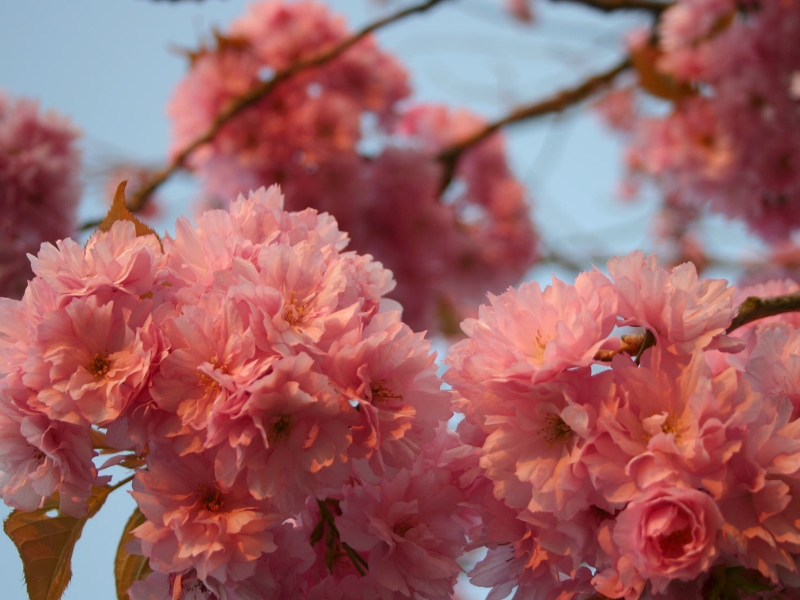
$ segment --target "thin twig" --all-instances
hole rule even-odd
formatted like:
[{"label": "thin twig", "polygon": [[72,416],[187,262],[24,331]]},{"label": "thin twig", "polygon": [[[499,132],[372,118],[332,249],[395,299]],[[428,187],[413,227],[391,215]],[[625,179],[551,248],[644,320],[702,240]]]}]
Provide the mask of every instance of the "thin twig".
[{"label": "thin twig", "polygon": [[114,491],[125,485],[134,479],[135,475],[135,474],[129,476],[110,486],[110,491]]},{"label": "thin twig", "polygon": [[761,298],[753,296],[747,298],[739,307],[737,316],[733,320],[730,326],[727,328],[726,333],[730,333],[743,326],[760,319],[789,312],[795,312],[800,311],[800,292],[797,292],[789,294],[765,298]]},{"label": "thin twig", "polygon": [[658,15],[666,9],[673,5],[673,2],[664,2],[657,0],[550,0],[553,2],[570,2],[587,6],[591,8],[605,12],[613,12],[623,10],[636,10],[649,12]]},{"label": "thin twig", "polygon": [[174,157],[166,167],[156,172],[149,181],[139,188],[129,201],[128,206],[134,213],[142,208],[151,194],[183,167],[190,155],[203,145],[211,142],[224,125],[247,108],[259,102],[279,84],[300,72],[328,63],[355,45],[370,34],[410,15],[427,11],[444,0],[428,0],[422,3],[407,8],[370,24],[336,45],[307,59],[301,60],[278,72],[270,79],[260,84],[230,103],[214,120],[207,131],[193,141]]},{"label": "thin twig", "polygon": [[611,69],[587,79],[578,86],[560,91],[549,97],[529,105],[517,108],[504,117],[488,124],[477,132],[440,152],[437,157],[444,167],[442,190],[446,189],[452,179],[461,156],[464,152],[507,125],[551,114],[560,112],[588,98],[601,89],[613,82],[616,77],[631,67],[630,58],[626,57]]}]

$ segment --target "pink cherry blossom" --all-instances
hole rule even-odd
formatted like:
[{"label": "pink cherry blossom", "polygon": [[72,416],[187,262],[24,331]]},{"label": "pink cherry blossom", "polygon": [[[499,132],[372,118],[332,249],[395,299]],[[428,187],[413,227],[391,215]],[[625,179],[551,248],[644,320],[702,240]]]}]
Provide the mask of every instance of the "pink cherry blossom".
[{"label": "pink cherry blossom", "polygon": [[99,477],[91,459],[95,456],[87,427],[53,420],[45,413],[30,406],[33,394],[12,378],[0,381],[0,495],[7,504],[24,511],[37,510],[55,492],[59,492],[59,509],[65,514],[75,517],[86,516],[87,502],[94,484],[103,484],[108,479]]},{"label": "pink cherry blossom", "polygon": [[20,297],[31,274],[27,253],[36,253],[43,242],[55,242],[72,234],[75,223],[75,211],[82,192],[79,178],[80,154],[77,145],[79,133],[66,118],[53,112],[41,114],[35,102],[22,99],[14,100],[0,91],[0,216],[0,296]]},{"label": "pink cherry blossom", "polygon": [[133,496],[147,521],[134,531],[141,544],[141,550],[155,570],[166,573],[178,573],[190,567],[196,569],[200,582],[212,577],[219,582],[245,579],[253,574],[258,557],[277,550],[270,528],[284,519],[285,515],[266,502],[259,501],[252,497],[243,486],[226,487],[214,475],[214,457],[210,455],[189,455],[177,459],[156,453],[149,456],[147,470],[138,472],[134,482]]},{"label": "pink cherry blossom", "polygon": [[620,325],[645,327],[655,336],[657,345],[676,354],[688,354],[697,348],[704,348],[715,343],[723,344],[714,338],[724,332],[736,313],[733,304],[733,290],[725,280],[706,279],[700,280],[693,263],[685,263],[668,271],[659,267],[655,255],[646,256],[639,250],[624,257],[611,259],[608,264],[609,273],[618,291],[619,301]]},{"label": "pink cherry blossom", "polygon": [[[709,569],[719,554],[717,538],[721,531],[724,520],[716,503],[708,494],[694,489],[668,488],[655,487],[630,503],[615,519],[610,537],[618,550],[615,567],[621,586],[641,592],[648,580],[654,594],[663,591],[672,580],[691,581]],[[597,588],[602,593],[613,592],[605,586],[614,579],[604,573],[598,580],[604,583]],[[638,594],[625,593],[625,598],[637,598]]]},{"label": "pink cherry blossom", "polygon": [[[579,275],[573,287],[555,278],[543,291],[537,283],[526,283],[499,296],[489,295],[490,304],[480,307],[478,319],[468,319],[461,325],[469,338],[453,345],[447,360],[451,367],[445,378],[460,393],[470,399],[477,414],[514,414],[502,399],[505,394],[525,393],[534,384],[545,381],[570,368],[589,365],[612,331],[616,320],[617,293],[610,281],[597,271]],[[484,417],[478,416],[478,422],[482,423]]]}]

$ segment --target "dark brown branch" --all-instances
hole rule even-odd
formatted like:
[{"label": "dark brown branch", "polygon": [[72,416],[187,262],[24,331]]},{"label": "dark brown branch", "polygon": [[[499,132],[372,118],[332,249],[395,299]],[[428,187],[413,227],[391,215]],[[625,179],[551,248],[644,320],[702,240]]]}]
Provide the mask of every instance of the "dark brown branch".
[{"label": "dark brown branch", "polygon": [[551,114],[558,113],[590,97],[598,91],[613,82],[616,77],[631,67],[631,59],[627,57],[612,68],[598,75],[591,77],[576,87],[563,90],[545,99],[526,106],[519,107],[504,117],[487,125],[469,137],[441,151],[437,157],[444,167],[442,190],[446,189],[452,179],[461,156],[464,152],[507,125]]},{"label": "dark brown branch", "polygon": [[550,0],[553,2],[570,2],[587,6],[591,8],[605,12],[613,12],[623,10],[636,10],[649,12],[658,15],[666,9],[672,6],[673,2],[664,2],[657,0]]},{"label": "dark brown branch", "polygon": [[372,23],[336,45],[307,59],[301,60],[278,72],[270,79],[260,84],[235,100],[217,116],[207,131],[192,142],[171,160],[166,167],[160,170],[131,197],[128,207],[135,212],[143,207],[150,195],[182,167],[191,154],[205,144],[211,142],[224,125],[247,108],[257,103],[282,82],[303,71],[326,64],[352,47],[370,34],[410,15],[427,11],[444,0],[427,0]]},{"label": "dark brown branch", "polygon": [[749,297],[739,306],[738,313],[725,333],[730,333],[743,326],[760,319],[789,312],[795,312],[800,311],[800,292],[796,292],[789,294],[765,298],[754,297]]}]

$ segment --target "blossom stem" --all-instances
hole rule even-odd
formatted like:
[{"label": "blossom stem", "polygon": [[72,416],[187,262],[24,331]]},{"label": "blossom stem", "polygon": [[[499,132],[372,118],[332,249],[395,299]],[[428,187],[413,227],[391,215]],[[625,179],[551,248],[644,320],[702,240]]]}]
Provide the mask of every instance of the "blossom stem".
[{"label": "blossom stem", "polygon": [[130,199],[128,203],[129,209],[134,212],[142,209],[153,192],[184,166],[189,156],[202,146],[213,141],[223,126],[247,108],[257,103],[265,97],[282,82],[303,71],[326,64],[342,54],[370,34],[413,14],[425,12],[444,0],[425,0],[427,1],[406,8],[366,26],[338,44],[309,58],[297,61],[288,67],[277,72],[269,79],[261,83],[233,101],[218,114],[208,129],[190,143],[170,161],[168,165],[154,174]]},{"label": "blossom stem", "polygon": [[610,69],[587,79],[577,86],[559,91],[549,97],[531,104],[518,107],[505,116],[487,125],[461,141],[439,152],[437,158],[444,168],[441,190],[445,190],[452,180],[459,161],[463,153],[507,125],[563,111],[590,97],[613,82],[619,75],[629,69],[632,64],[629,57],[625,57]]},{"label": "blossom stem", "polygon": [[115,484],[111,486],[110,487],[110,491],[112,492],[122,487],[133,480],[135,476],[135,474],[133,474],[121,480]]},{"label": "blossom stem", "polygon": [[730,333],[743,326],[757,320],[768,317],[789,312],[795,312],[800,311],[800,292],[796,292],[789,294],[765,298],[761,298],[753,296],[747,298],[739,307],[737,316],[733,320],[730,326],[727,328],[726,333]]},{"label": "blossom stem", "polygon": [[320,540],[322,533],[322,529],[323,523],[327,523],[329,528],[328,535],[328,544],[329,548],[328,563],[328,569],[332,572],[334,547],[337,542],[345,552],[352,563],[354,567],[361,576],[365,576],[368,569],[368,563],[362,556],[346,543],[341,541],[335,525],[334,517],[325,500],[317,500],[318,505],[320,510],[321,520],[315,529],[312,535],[312,545],[315,539]]},{"label": "blossom stem", "polygon": [[639,10],[653,13],[657,16],[666,9],[673,5],[673,2],[665,2],[657,0],[550,0],[553,2],[570,2],[583,5],[604,12],[613,12],[621,10]]}]

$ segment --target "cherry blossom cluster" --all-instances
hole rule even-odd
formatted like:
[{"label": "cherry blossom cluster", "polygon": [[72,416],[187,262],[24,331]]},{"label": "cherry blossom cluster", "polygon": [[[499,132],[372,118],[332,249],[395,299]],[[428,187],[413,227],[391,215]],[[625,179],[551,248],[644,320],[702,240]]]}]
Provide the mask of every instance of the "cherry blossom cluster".
[{"label": "cherry blossom cluster", "polygon": [[[655,92],[672,100],[671,112],[661,117],[635,116],[628,106],[631,96],[617,92],[613,98],[614,112],[630,115],[617,123],[631,131],[633,140],[628,152],[628,164],[636,172],[654,178],[669,203],[699,208],[705,206],[730,218],[742,219],[752,231],[767,239],[782,239],[800,226],[800,108],[800,49],[795,42],[800,32],[800,3],[796,0],[677,0],[663,13],[659,23],[657,48],[653,48],[654,72],[646,74],[651,84],[660,79]],[[642,56],[651,36],[636,35],[632,51]]]},{"label": "cherry blossom cluster", "polygon": [[[344,251],[348,239],[331,216],[312,210],[285,212],[277,186],[232,201],[229,211],[206,211],[195,226],[181,218],[172,237],[136,236],[133,222],[118,221],[106,232],[96,231],[84,247],[69,239],[45,245],[32,261],[35,274],[21,301],[0,298],[0,494],[7,504],[26,511],[37,509],[56,491],[62,513],[84,516],[93,485],[105,483],[104,469],[114,465],[135,469],[132,494],[143,518],[128,552],[146,557],[153,574],[131,586],[131,600],[204,599],[449,598],[460,568],[456,560],[463,552],[478,514],[459,505],[465,500],[459,476],[474,465],[477,457],[448,429],[452,392],[442,390],[429,342],[402,322],[398,304],[382,297],[393,287],[392,274],[370,256]],[[103,465],[94,464],[99,451],[109,456]]]},{"label": "cherry blossom cluster", "polygon": [[73,233],[76,208],[81,194],[81,187],[79,178],[80,156],[77,146],[78,132],[64,117],[52,112],[42,114],[34,102],[24,99],[13,99],[0,91],[0,296],[20,298],[31,273],[27,254],[37,252],[43,241],[55,242]]},{"label": "cherry blossom cluster", "polygon": [[[436,154],[480,129],[483,121],[463,111],[452,111],[442,106],[403,106],[401,102],[411,94],[406,70],[368,36],[344,53],[320,66],[298,72],[222,127],[217,136],[190,156],[189,164],[202,180],[207,201],[212,204],[276,181],[282,186],[289,210],[311,207],[333,214],[351,237],[356,251],[373,254],[395,273],[398,284],[391,296],[403,304],[405,321],[415,328],[455,333],[461,315],[474,313],[486,290],[499,292],[519,280],[536,259],[536,239],[525,190],[508,168],[502,139],[495,135],[465,152],[451,178]],[[217,34],[215,45],[192,54],[192,70],[178,86],[168,110],[173,124],[173,155],[179,152],[207,131],[218,115],[248,91],[295,63],[327,51],[351,35],[343,23],[324,6],[308,0],[292,3],[270,0],[254,4],[222,34]]]},{"label": "cherry blossom cluster", "polygon": [[738,292],[724,280],[700,279],[689,262],[669,270],[658,267],[655,257],[636,252],[608,263],[609,277],[597,271],[580,274],[572,286],[555,279],[544,289],[532,282],[490,298],[477,317],[462,323],[468,338],[452,346],[445,378],[461,396],[459,432],[480,454],[480,469],[467,491],[467,501],[481,513],[483,528],[474,539],[489,547],[488,555],[470,573],[473,584],[492,588],[491,599],[506,598],[516,586],[515,599],[617,599],[794,598],[800,591],[800,370],[800,321],[796,315],[770,318],[726,334],[738,303],[749,295],[767,296],[800,289],[796,283],[771,282]]}]

